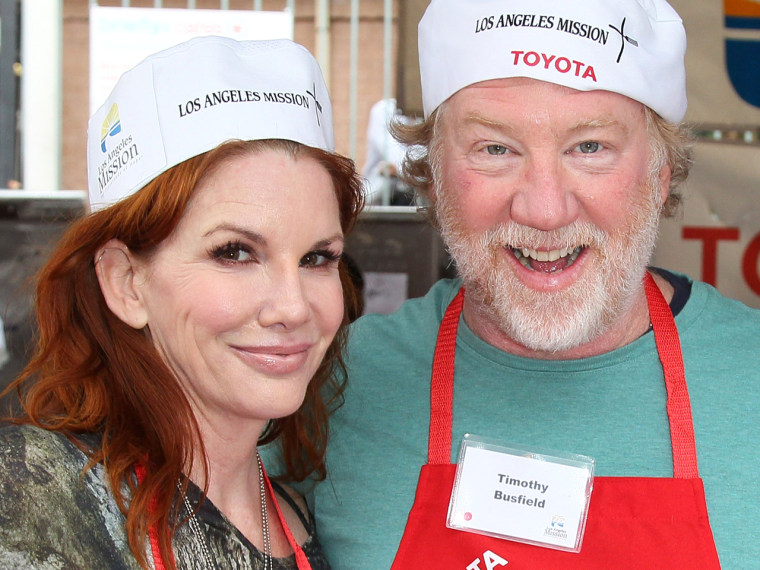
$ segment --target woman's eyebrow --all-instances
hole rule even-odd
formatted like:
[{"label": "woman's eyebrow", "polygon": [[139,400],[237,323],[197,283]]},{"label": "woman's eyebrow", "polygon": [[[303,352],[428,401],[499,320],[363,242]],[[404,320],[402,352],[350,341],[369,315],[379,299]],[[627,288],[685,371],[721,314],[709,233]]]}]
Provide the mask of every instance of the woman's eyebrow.
[{"label": "woman's eyebrow", "polygon": [[338,242],[342,244],[344,241],[344,237],[342,233],[337,233],[332,236],[318,241],[313,244],[312,249],[320,249],[328,247]]},{"label": "woman's eyebrow", "polygon": [[259,233],[239,225],[235,224],[224,223],[214,227],[202,235],[203,237],[207,237],[217,232],[223,231],[227,231],[239,234],[251,241],[255,243],[266,243],[266,239]]}]

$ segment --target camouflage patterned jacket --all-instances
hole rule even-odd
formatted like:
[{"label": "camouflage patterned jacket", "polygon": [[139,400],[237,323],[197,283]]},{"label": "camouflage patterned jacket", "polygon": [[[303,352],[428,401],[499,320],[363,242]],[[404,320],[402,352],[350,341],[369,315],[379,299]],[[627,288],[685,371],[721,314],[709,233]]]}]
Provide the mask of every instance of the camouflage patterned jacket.
[{"label": "camouflage patterned jacket", "polygon": [[[129,548],[124,528],[125,518],[119,510],[109,489],[102,465],[97,465],[81,476],[88,457],[62,434],[28,426],[5,426],[0,429],[0,568],[9,569],[139,569],[138,565]],[[196,516],[217,568],[221,570],[253,569],[264,568],[263,556],[229,521],[210,501],[206,500]],[[178,569],[207,570],[200,552],[201,542],[186,524],[181,526],[173,538],[173,546]],[[308,529],[311,536],[303,546],[314,570],[329,569],[313,529]],[[275,570],[295,569],[294,556],[292,557],[275,560]],[[187,494],[194,507],[201,491],[193,484]],[[97,442],[97,435],[82,439],[88,446]],[[153,560],[148,545],[148,561]]]}]

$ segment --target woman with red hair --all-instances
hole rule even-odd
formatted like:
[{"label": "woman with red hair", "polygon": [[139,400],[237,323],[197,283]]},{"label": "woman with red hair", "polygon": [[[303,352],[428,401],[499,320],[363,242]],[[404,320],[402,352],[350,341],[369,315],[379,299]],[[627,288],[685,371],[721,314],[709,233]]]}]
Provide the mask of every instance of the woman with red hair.
[{"label": "woman with red hair", "polygon": [[304,48],[286,40],[247,42],[211,37],[195,39],[153,55],[122,76],[107,102],[89,121],[88,159],[91,212],[68,230],[39,276],[36,308],[39,327],[38,350],[13,386],[21,397],[23,413],[0,431],[0,505],[5,514],[0,529],[1,567],[74,568],[328,568],[301,496],[267,478],[257,447],[276,441],[288,479],[324,478],[328,414],[341,402],[342,348],[354,291],[341,262],[344,241],[362,206],[360,182],[351,161],[334,154],[330,101],[318,65]]}]

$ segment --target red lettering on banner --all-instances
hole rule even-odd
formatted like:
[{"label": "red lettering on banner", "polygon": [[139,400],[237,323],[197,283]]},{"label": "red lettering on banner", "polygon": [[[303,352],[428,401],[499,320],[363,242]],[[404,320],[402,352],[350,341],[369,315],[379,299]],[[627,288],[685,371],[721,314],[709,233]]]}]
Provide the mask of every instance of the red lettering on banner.
[{"label": "red lettering on banner", "polygon": [[701,280],[709,284],[717,287],[717,245],[718,241],[723,240],[735,241],[739,240],[739,230],[735,228],[707,227],[685,227],[682,228],[682,235],[683,239],[694,239],[703,241],[702,260],[702,275]]},{"label": "red lettering on banner", "polygon": [[760,296],[760,232],[750,241],[742,259],[742,272],[745,280],[750,289],[756,294]]}]

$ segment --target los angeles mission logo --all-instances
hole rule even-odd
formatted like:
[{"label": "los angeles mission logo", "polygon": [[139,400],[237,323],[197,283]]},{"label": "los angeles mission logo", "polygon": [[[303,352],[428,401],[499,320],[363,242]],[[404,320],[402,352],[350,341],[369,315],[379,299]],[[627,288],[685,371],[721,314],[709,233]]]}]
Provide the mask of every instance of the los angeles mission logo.
[{"label": "los angeles mission logo", "polygon": [[116,143],[112,143],[111,139],[123,134],[118,105],[114,103],[103,121],[101,129],[100,148],[105,157],[98,167],[97,177],[98,181],[98,187],[101,197],[109,183],[121,174],[126,167],[139,161],[141,157],[137,145],[133,140],[131,135],[121,136]]},{"label": "los angeles mission logo", "polygon": [[[620,23],[610,24],[606,28],[551,15],[523,14],[503,14],[498,17],[494,15],[481,18],[475,22],[475,34],[497,29],[517,27],[539,28],[570,34],[607,47],[609,41],[614,45],[614,37],[620,37],[620,47],[617,53],[616,63],[620,63],[627,46],[638,47],[638,41],[627,34],[625,29],[626,17]],[[597,82],[596,73],[592,65],[560,55],[530,51],[511,50],[514,66],[523,65],[530,67],[540,66],[546,69],[552,69],[560,73],[570,73],[579,78]]]},{"label": "los angeles mission logo", "polygon": [[273,92],[239,89],[227,89],[210,92],[177,105],[179,117],[182,118],[216,106],[234,103],[250,104],[257,103],[271,103],[289,105],[307,109],[314,109],[316,124],[321,125],[322,106],[316,96],[316,85],[313,84],[311,91],[307,89],[304,93],[290,92]]}]

